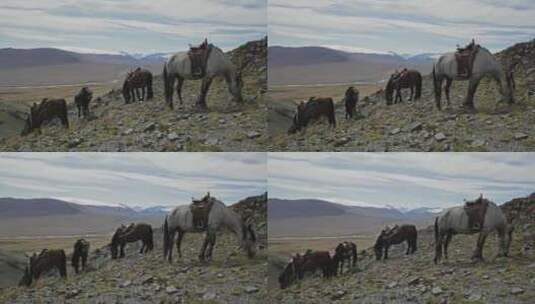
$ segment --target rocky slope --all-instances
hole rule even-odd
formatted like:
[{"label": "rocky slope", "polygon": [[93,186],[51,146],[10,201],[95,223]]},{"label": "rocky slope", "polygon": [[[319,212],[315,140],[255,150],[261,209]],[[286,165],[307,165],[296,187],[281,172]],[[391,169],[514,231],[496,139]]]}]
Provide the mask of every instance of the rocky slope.
[{"label": "rocky slope", "polygon": [[453,82],[451,94],[452,106],[439,111],[435,108],[432,79],[428,76],[424,77],[421,100],[409,103],[406,91],[403,103],[387,107],[382,90],[364,99],[357,105],[359,114],[355,120],[345,121],[343,105],[338,105],[336,110],[338,125],[335,130],[330,129],[324,121],[312,125],[303,132],[294,135],[278,134],[271,136],[270,150],[307,151],[527,151],[535,149],[535,129],[531,128],[535,121],[535,100],[527,98],[527,89],[535,87],[535,75],[533,67],[535,52],[535,41],[515,45],[497,54],[498,58],[504,62],[513,58],[520,59],[521,63],[515,70],[516,88],[514,95],[516,102],[513,106],[498,102],[499,96],[495,82],[487,78],[482,81],[475,96],[476,111],[472,113],[464,112],[461,108],[467,89],[467,82]]},{"label": "rocky slope", "polygon": [[[496,238],[489,236],[484,250],[485,262],[471,263],[470,256],[477,240],[476,236],[457,235],[453,237],[449,252],[449,261],[438,265],[433,264],[434,249],[432,228],[419,231],[418,251],[409,257],[404,254],[404,245],[393,246],[389,260],[377,262],[368,248],[365,254],[361,252],[358,267],[341,276],[328,280],[315,276],[309,277],[285,290],[273,288],[268,291],[272,301],[278,303],[461,303],[531,303],[535,293],[535,248],[532,243],[535,232],[534,212],[528,217],[520,216],[514,234],[509,258],[496,258],[497,248]],[[507,203],[503,208],[507,214],[511,210],[533,210],[535,200],[527,198]],[[529,201],[520,204],[519,201]]]},{"label": "rocky slope", "polygon": [[229,151],[264,151],[267,140],[265,129],[266,114],[264,96],[266,89],[266,60],[267,38],[259,41],[249,42],[228,53],[234,63],[245,63],[243,96],[245,101],[243,105],[233,104],[225,82],[221,79],[215,79],[207,98],[208,112],[198,112],[194,105],[199,91],[200,81],[186,81],[183,88],[184,106],[179,108],[175,97],[175,110],[169,110],[164,103],[163,82],[160,74],[156,76],[153,83],[155,98],[151,101],[125,105],[119,90],[113,90],[103,96],[95,97],[91,104],[92,119],[78,119],[73,105],[69,107],[70,129],[66,130],[54,123],[42,129],[42,135],[32,134],[26,137],[16,136],[0,140],[0,150],[5,151]]},{"label": "rocky slope", "polygon": [[[197,257],[205,235],[197,233],[186,234],[182,244],[182,258],[174,257],[175,262],[170,266],[163,258],[162,239],[161,229],[154,228],[155,250],[146,255],[138,255],[139,244],[129,244],[126,248],[126,258],[112,261],[107,247],[97,249],[90,254],[89,269],[86,273],[75,275],[69,265],[68,279],[64,280],[55,275],[41,279],[30,288],[16,287],[0,289],[0,303],[170,303],[264,303],[267,295],[266,278],[267,260],[265,250],[258,250],[256,258],[250,259],[238,247],[237,241],[233,234],[224,232],[218,234],[212,262],[200,263]],[[263,213],[261,199],[246,198],[238,205],[237,210],[251,210],[258,207],[258,214]],[[265,248],[265,233],[259,232],[259,249]],[[265,226],[266,217],[254,222],[257,226]]]}]

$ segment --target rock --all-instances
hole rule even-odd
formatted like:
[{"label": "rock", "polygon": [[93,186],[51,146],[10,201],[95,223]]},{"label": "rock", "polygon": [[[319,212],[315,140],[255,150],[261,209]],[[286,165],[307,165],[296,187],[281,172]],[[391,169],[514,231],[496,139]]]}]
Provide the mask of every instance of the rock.
[{"label": "rock", "polygon": [[413,132],[421,130],[423,126],[423,124],[419,122],[415,122],[408,125],[407,129],[409,132]]},{"label": "rock", "polygon": [[341,137],[343,138],[338,139],[334,144],[335,147],[339,147],[344,145],[351,141],[351,138],[349,137]]},{"label": "rock", "polygon": [[173,286],[167,286],[165,290],[167,294],[173,294],[178,292],[179,290]]},{"label": "rock", "polygon": [[514,134],[514,139],[516,140],[520,140],[528,138],[528,135],[524,133],[520,132],[518,132]]},{"label": "rock", "polygon": [[513,295],[518,295],[524,293],[524,289],[517,287],[513,287],[510,292]]},{"label": "rock", "polygon": [[149,284],[154,282],[154,278],[152,276],[148,276],[143,278],[142,279],[142,284]]},{"label": "rock", "polygon": [[247,137],[250,139],[253,139],[261,136],[261,133],[260,133],[256,131],[252,131],[247,133]]},{"label": "rock", "polygon": [[440,133],[435,134],[434,139],[435,137],[435,140],[439,142],[445,140],[446,138],[446,137],[443,133],[439,132]]},{"label": "rock", "polygon": [[390,283],[386,286],[388,288],[386,289],[391,289],[397,287],[398,283],[395,281]]},{"label": "rock", "polygon": [[81,138],[75,138],[71,140],[68,143],[68,148],[73,148],[79,145],[83,142],[83,139]]},{"label": "rock", "polygon": [[218,273],[217,276],[219,278],[224,278],[224,274],[220,273]]},{"label": "rock", "polygon": [[124,132],[123,130],[123,135],[129,135],[133,133],[135,131],[131,128],[126,129]]},{"label": "rock", "polygon": [[127,280],[119,284],[119,287],[123,288],[125,287],[129,287],[132,283],[132,281],[131,280]]},{"label": "rock", "polygon": [[66,294],[65,297],[66,299],[70,299],[76,297],[79,293],[80,295],[81,290],[77,289],[71,289],[73,290],[69,290]]},{"label": "rock", "polygon": [[245,292],[249,294],[258,292],[260,290],[257,287],[253,286],[247,286],[244,288]]},{"label": "rock", "polygon": [[392,132],[389,132],[393,135],[395,135],[401,132],[401,129],[400,128],[396,128],[390,131]]},{"label": "rock", "polygon": [[337,300],[342,298],[346,293],[346,291],[340,290],[338,291],[336,291],[331,297],[332,300]]},{"label": "rock", "polygon": [[441,293],[443,292],[442,289],[440,287],[436,286],[437,287],[433,287],[431,290],[431,293],[436,296],[437,295],[443,294]]},{"label": "rock", "polygon": [[468,301],[473,302],[480,301],[482,299],[482,295],[478,293],[473,293],[468,296]]},{"label": "rock", "polygon": [[218,145],[219,143],[219,139],[215,138],[210,138],[206,139],[204,143],[207,145]]},{"label": "rock", "polygon": [[213,292],[206,292],[202,297],[203,300],[207,301],[214,300],[216,298],[216,294]]},{"label": "rock", "polygon": [[479,139],[477,139],[472,142],[471,146],[475,148],[484,146],[486,144],[485,140]]},{"label": "rock", "polygon": [[408,284],[409,286],[416,285],[420,282],[421,278],[419,277],[413,277],[408,279]]},{"label": "rock", "polygon": [[177,133],[176,132],[172,132],[167,135],[167,139],[170,141],[177,141],[175,140],[179,139],[179,137]]},{"label": "rock", "polygon": [[144,132],[151,132],[155,130],[156,128],[156,123],[152,122],[153,123],[149,123],[144,126],[143,131]]},{"label": "rock", "polygon": [[225,124],[226,122],[226,120],[224,119],[220,119],[218,120],[219,124]]}]

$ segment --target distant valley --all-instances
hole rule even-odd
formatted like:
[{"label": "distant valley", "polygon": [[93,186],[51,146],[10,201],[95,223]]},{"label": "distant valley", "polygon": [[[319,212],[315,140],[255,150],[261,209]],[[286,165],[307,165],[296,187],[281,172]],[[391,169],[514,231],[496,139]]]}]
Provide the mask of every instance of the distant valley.
[{"label": "distant valley", "polygon": [[403,67],[418,69],[422,74],[428,74],[431,70],[436,54],[420,54],[413,56],[404,56],[393,53],[388,54],[351,53],[323,47],[292,47],[272,46],[268,48],[269,86],[317,84],[352,83],[359,82],[372,83],[379,82],[385,79],[396,69]]},{"label": "distant valley", "polygon": [[316,199],[285,200],[273,198],[268,201],[268,217],[269,223],[268,228],[270,237],[316,237],[340,235],[367,234],[374,234],[387,224],[398,223],[411,223],[421,226],[428,226],[437,210],[422,208],[411,210],[403,210],[387,207],[373,207],[349,206]]}]

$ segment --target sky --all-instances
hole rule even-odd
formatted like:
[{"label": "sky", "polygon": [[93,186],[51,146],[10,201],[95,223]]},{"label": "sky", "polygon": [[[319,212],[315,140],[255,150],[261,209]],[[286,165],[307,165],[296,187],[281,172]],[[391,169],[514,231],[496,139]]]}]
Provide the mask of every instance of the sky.
[{"label": "sky", "polygon": [[379,207],[389,206],[412,209],[423,207],[439,209],[462,204],[464,199],[471,200],[482,194],[497,204],[501,204],[514,198],[527,196],[535,191],[535,153],[354,153],[316,153],[269,153],[268,162],[268,189],[270,198],[290,199],[311,198],[349,205]]},{"label": "sky", "polygon": [[124,51],[132,53],[174,52],[186,49],[189,44],[199,44],[206,37],[216,45],[226,50],[232,49],[248,41],[263,38],[266,34],[266,0],[198,0],[192,1],[174,0],[3,0],[0,3],[0,48],[9,47],[21,48],[56,47],[69,50],[93,53],[112,53]]},{"label": "sky", "polygon": [[405,0],[401,1],[397,0],[270,0],[268,11],[268,32],[270,45],[297,46],[324,46],[346,51],[379,53],[394,52],[401,54],[435,53],[454,50],[456,45],[465,45],[473,38],[482,45],[493,51],[498,51],[518,42],[528,41],[535,38],[535,0]]},{"label": "sky", "polygon": [[132,207],[149,207],[158,205],[173,206],[191,203],[191,197],[199,198],[209,191],[214,196],[227,204],[232,204],[248,196],[263,194],[266,190],[266,153],[188,153],[182,153],[0,153],[0,197],[31,198],[56,198],[79,204],[102,205],[114,205],[122,204]]}]

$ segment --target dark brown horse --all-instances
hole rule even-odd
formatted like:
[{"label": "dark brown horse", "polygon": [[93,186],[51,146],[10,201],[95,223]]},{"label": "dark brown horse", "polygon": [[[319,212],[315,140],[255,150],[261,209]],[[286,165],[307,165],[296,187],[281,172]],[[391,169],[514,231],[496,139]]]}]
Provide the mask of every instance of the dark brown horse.
[{"label": "dark brown horse", "polygon": [[79,118],[83,115],[84,118],[87,118],[89,115],[89,104],[91,100],[93,95],[92,91],[87,88],[88,87],[83,87],[75,96],[74,98],[75,104],[78,110],[78,116]]},{"label": "dark brown horse", "polygon": [[67,106],[65,99],[51,99],[51,100],[44,98],[40,104],[34,103],[30,109],[30,113],[27,118],[26,123],[23,130],[22,129],[21,135],[24,136],[30,133],[34,130],[37,129],[39,133],[41,132],[40,128],[44,122],[50,121],[55,118],[59,118],[62,124],[65,128],[69,127],[68,117]]},{"label": "dark brown horse", "polygon": [[337,275],[339,269],[339,272],[341,275],[343,273],[344,263],[347,260],[348,270],[351,268],[356,266],[357,260],[357,245],[352,242],[347,242],[347,241],[337,245],[335,249],[335,254],[333,258],[336,265],[335,271]]},{"label": "dark brown horse", "polygon": [[388,250],[391,245],[395,245],[407,241],[407,249],[406,254],[411,254],[415,252],[417,248],[417,231],[415,225],[407,225],[397,226],[397,225],[391,229],[383,229],[376,242],[374,246],[374,250],[376,255],[376,259],[379,260],[383,257],[383,250],[384,252],[384,260],[388,259]]},{"label": "dark brown horse", "polygon": [[297,107],[296,113],[294,116],[292,125],[289,129],[287,133],[292,134],[306,127],[310,121],[318,119],[323,116],[327,117],[331,126],[336,127],[335,111],[334,104],[332,98],[320,98],[312,97],[306,102],[301,102]]},{"label": "dark brown horse", "polygon": [[80,261],[81,259],[81,268],[84,272],[86,268],[86,264],[89,252],[90,244],[84,239],[80,239],[75,242],[74,247],[74,248],[71,260],[71,264],[74,269],[76,274],[80,273],[79,272],[79,267]]},{"label": "dark brown horse", "polygon": [[328,278],[333,276],[336,274],[335,269],[336,266],[329,252],[325,251],[307,251],[303,256],[297,255],[294,259],[298,276],[299,279],[303,279],[305,272],[310,272],[314,273],[317,269],[321,269],[324,278]]},{"label": "dark brown horse", "polygon": [[29,259],[28,265],[26,267],[23,276],[19,282],[19,286],[30,286],[33,281],[37,281],[41,275],[55,268],[59,271],[61,277],[66,278],[67,276],[66,256],[64,250],[53,250],[43,249],[40,254],[34,253]]},{"label": "dark brown horse", "polygon": [[[152,83],[153,76],[150,71],[145,69],[138,68],[134,71],[128,73],[123,84],[122,93],[126,104],[130,103],[130,101],[140,101],[149,100],[153,98],[153,94]],[[139,93],[138,89],[142,89],[141,96]]]},{"label": "dark brown horse", "polygon": [[120,247],[120,253],[119,258],[123,258],[125,256],[124,249],[126,243],[136,242],[142,240],[142,246],[139,253],[145,253],[152,250],[154,246],[153,243],[153,233],[151,225],[144,223],[139,223],[135,224],[133,223],[127,227],[122,225],[117,229],[112,238],[110,246],[112,257],[112,259],[116,259],[118,252],[118,247]]},{"label": "dark brown horse", "polygon": [[385,89],[385,96],[388,105],[392,104],[393,92],[396,91],[396,94],[393,103],[395,104],[399,102],[402,102],[401,89],[409,88],[411,92],[410,96],[409,101],[418,100],[421,96],[422,80],[422,76],[418,71],[414,70],[404,70],[403,72],[397,73],[392,74],[389,80]]},{"label": "dark brown horse", "polygon": [[356,105],[359,99],[359,91],[352,86],[346,90],[344,100],[346,112],[345,117],[346,119],[353,118],[354,115],[356,110]]}]

